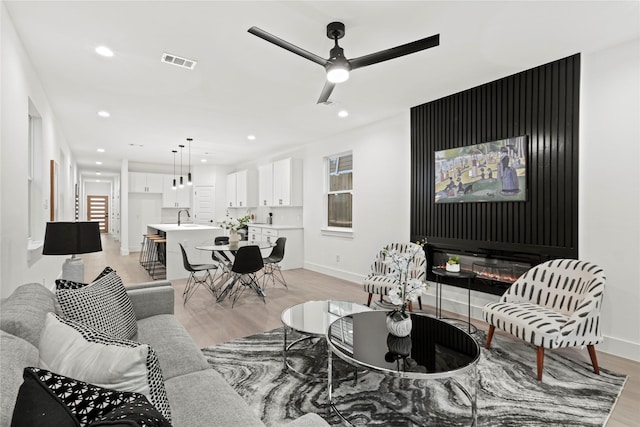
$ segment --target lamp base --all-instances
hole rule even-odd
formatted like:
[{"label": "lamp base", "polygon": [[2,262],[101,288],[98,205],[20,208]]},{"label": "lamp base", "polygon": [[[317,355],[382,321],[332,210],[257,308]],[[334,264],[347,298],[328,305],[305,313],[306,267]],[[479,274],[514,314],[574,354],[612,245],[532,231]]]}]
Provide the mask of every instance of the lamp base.
[{"label": "lamp base", "polygon": [[62,267],[62,279],[77,282],[84,282],[84,264],[81,258],[73,257],[66,259]]}]

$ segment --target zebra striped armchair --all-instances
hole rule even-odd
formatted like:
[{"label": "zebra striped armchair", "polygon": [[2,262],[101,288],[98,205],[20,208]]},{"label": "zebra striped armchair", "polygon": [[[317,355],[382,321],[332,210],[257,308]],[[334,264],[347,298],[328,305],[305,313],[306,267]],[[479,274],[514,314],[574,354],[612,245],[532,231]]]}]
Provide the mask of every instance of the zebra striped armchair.
[{"label": "zebra striped armchair", "polygon": [[498,302],[488,304],[483,308],[484,319],[490,325],[485,348],[489,348],[496,327],[532,344],[537,347],[537,379],[542,380],[544,350],[568,347],[587,346],[595,374],[600,374],[594,345],[600,343],[603,339],[600,322],[600,315],[603,293],[606,279],[603,270],[595,264],[571,259],[556,259],[535,266],[519,278],[507,291]]},{"label": "zebra striped armchair", "polygon": [[[409,274],[411,278],[426,280],[426,259],[424,251],[420,246],[414,243],[406,242],[408,243],[392,243],[386,246],[379,251],[370,269],[369,273],[364,280],[363,285],[364,291],[368,293],[368,297],[367,306],[370,306],[373,294],[379,295],[382,302],[384,296],[387,296],[390,289],[396,284],[394,280],[390,275],[391,271],[390,267],[384,263],[385,256],[384,253],[385,248],[389,250],[396,250],[399,252],[406,252],[410,248],[418,247],[420,249],[415,256],[413,264]],[[421,300],[419,299],[419,303],[421,309]],[[409,308],[411,312],[412,307],[410,304]]]}]

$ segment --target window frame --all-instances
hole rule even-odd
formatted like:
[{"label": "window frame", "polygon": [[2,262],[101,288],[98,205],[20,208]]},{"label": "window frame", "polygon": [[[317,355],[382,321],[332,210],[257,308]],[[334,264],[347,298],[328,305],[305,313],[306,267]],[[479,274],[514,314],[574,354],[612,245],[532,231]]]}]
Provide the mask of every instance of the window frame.
[{"label": "window frame", "polygon": [[[351,183],[351,189],[330,191],[330,167],[332,159],[348,156],[352,156],[352,162],[351,173],[354,174],[353,159],[353,151],[346,151],[330,155],[324,157],[323,179],[324,185],[323,199],[324,213],[324,224],[321,230],[323,235],[343,237],[352,237],[354,229],[353,226],[353,202],[354,198],[353,177]],[[351,210],[352,223],[350,227],[329,226],[329,197],[334,194],[351,194],[352,203]]]}]

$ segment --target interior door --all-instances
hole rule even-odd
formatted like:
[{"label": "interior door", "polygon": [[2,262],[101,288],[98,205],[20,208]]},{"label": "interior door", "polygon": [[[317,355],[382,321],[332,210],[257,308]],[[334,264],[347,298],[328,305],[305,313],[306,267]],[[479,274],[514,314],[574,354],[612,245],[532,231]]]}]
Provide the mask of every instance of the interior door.
[{"label": "interior door", "polygon": [[98,221],[101,234],[102,233],[108,233],[108,196],[88,195],[87,197],[88,217],[88,221]]},{"label": "interior door", "polygon": [[209,224],[213,221],[215,221],[215,186],[196,186],[194,196],[194,207],[193,212],[194,218],[194,222],[201,224]]}]

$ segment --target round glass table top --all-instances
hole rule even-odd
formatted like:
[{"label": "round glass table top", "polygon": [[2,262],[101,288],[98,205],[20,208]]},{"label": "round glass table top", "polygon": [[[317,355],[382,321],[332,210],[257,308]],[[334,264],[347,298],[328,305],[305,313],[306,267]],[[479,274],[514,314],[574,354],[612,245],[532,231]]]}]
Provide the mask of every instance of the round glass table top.
[{"label": "round glass table top", "polygon": [[351,314],[335,320],[330,326],[327,332],[327,340],[334,354],[347,362],[381,372],[408,378],[442,378],[471,369],[476,365],[481,353],[479,345],[474,338],[465,331],[451,324],[433,317],[412,313],[412,330],[409,336],[401,338],[393,336],[388,332],[386,324],[386,311],[372,311]]},{"label": "round glass table top", "polygon": [[310,301],[293,306],[284,310],[281,315],[281,319],[284,325],[294,330],[310,335],[324,336],[327,332],[329,325],[340,317],[358,312],[371,311],[371,308],[363,305],[351,302],[326,300],[319,301]]}]

